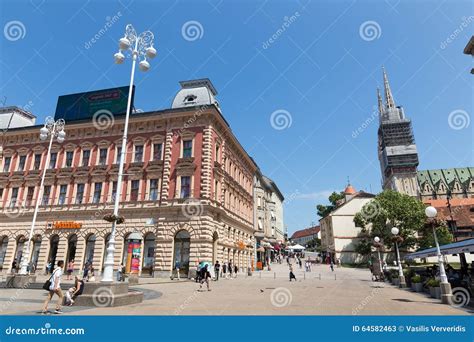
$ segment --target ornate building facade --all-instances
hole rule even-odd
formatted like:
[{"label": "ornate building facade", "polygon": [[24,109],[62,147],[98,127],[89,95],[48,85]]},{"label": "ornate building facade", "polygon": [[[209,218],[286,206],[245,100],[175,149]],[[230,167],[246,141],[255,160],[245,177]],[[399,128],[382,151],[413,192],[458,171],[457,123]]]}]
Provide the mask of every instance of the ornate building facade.
[{"label": "ornate building facade", "polygon": [[53,143],[49,164],[46,165],[47,143],[39,140],[39,125],[11,129],[4,134],[3,158],[0,167],[0,197],[3,213],[0,217],[0,266],[4,272],[10,271],[14,260],[19,264],[28,238],[35,202],[39,189],[41,171],[47,167],[45,185],[33,238],[31,260],[39,272],[43,272],[48,262],[75,260],[75,271],[79,271],[89,262],[99,274],[103,269],[105,250],[111,230],[111,224],[103,220],[104,215],[112,213],[115,196],[121,197],[119,214],[125,217],[125,222],[117,226],[115,266],[124,263],[128,272],[159,277],[168,277],[177,261],[184,275],[191,275],[200,261],[232,261],[243,269],[252,266],[255,246],[253,214],[253,180],[257,167],[233,134],[223,116],[215,97],[218,93],[208,79],[183,82],[170,109],[132,114],[130,118],[122,194],[115,193],[124,117],[117,116],[107,124],[86,120],[66,122],[66,140],[63,144]]}]

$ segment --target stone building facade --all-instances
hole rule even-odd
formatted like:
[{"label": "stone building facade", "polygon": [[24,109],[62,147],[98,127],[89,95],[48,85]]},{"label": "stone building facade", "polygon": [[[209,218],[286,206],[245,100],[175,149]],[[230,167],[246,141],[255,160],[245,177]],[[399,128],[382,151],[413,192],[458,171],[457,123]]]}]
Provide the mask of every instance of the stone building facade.
[{"label": "stone building facade", "polygon": [[63,144],[53,143],[50,161],[46,166],[47,143],[39,140],[40,125],[11,129],[5,134],[3,156],[0,167],[0,198],[3,211],[0,217],[0,266],[4,272],[10,272],[14,259],[19,264],[29,232],[36,198],[39,190],[40,172],[47,166],[45,185],[33,238],[30,258],[40,273],[44,271],[48,261],[75,260],[75,271],[80,271],[89,262],[99,275],[103,269],[106,246],[112,225],[103,219],[104,215],[112,213],[115,196],[121,196],[120,215],[125,217],[125,222],[117,226],[115,261],[116,268],[123,262],[129,272],[158,277],[168,277],[178,261],[183,275],[192,275],[198,263],[232,260],[242,269],[252,266],[254,257],[253,180],[257,167],[230,130],[215,99],[216,91],[208,79],[181,82],[181,89],[176,96],[170,109],[134,114],[130,116],[127,151],[124,169],[124,180],[121,194],[115,193],[124,120],[123,115],[110,118],[110,122],[87,120],[66,122],[66,140]]}]

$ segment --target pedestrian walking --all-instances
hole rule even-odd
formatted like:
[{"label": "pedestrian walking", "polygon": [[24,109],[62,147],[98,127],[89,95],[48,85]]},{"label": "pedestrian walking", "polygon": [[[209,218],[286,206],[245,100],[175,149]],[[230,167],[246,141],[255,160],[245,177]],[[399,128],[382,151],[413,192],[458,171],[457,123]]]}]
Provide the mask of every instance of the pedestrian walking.
[{"label": "pedestrian walking", "polygon": [[210,281],[211,275],[208,269],[208,265],[206,263],[201,269],[201,274],[200,289],[202,289],[202,285],[205,283],[206,283],[208,292],[209,291],[211,291],[210,286]]},{"label": "pedestrian walking", "polygon": [[227,269],[227,264],[224,262],[222,266],[222,270],[223,278],[226,279],[227,275],[226,273]]},{"label": "pedestrian walking", "polygon": [[83,274],[83,280],[89,281],[87,280],[89,280],[89,276],[90,266],[91,266],[89,262],[88,262],[84,265]]},{"label": "pedestrian walking", "polygon": [[14,274],[16,273],[17,267],[17,260],[15,260],[17,259],[13,260],[12,264],[11,273]]},{"label": "pedestrian walking", "polygon": [[331,260],[330,264],[330,268],[333,273],[334,270],[334,264],[332,260]]},{"label": "pedestrian walking", "polygon": [[215,276],[215,280],[217,281],[219,280],[220,268],[220,264],[218,260],[217,260],[214,266]]},{"label": "pedestrian walking", "polygon": [[123,264],[122,262],[117,270],[117,276],[116,274],[117,279],[117,282],[125,281],[124,280],[125,266],[124,268]]},{"label": "pedestrian walking", "polygon": [[74,270],[74,259],[72,259],[68,262],[67,269],[67,280],[70,280],[73,272]]},{"label": "pedestrian walking", "polygon": [[48,295],[44,303],[42,313],[48,313],[48,305],[55,293],[58,297],[58,299],[54,313],[58,314],[62,314],[61,307],[63,300],[63,294],[60,285],[61,285],[62,269],[64,265],[64,261],[60,260],[57,264],[57,266],[53,272],[51,276],[49,281],[50,285],[48,289]]},{"label": "pedestrian walking", "polygon": [[290,282],[294,279],[296,282],[296,278],[293,272],[293,267],[290,263],[289,270],[289,278]]},{"label": "pedestrian walking", "polygon": [[237,278],[238,268],[238,267],[236,264],[234,267],[234,277]]},{"label": "pedestrian walking", "polygon": [[44,271],[46,271],[46,275],[50,273],[51,273],[52,264],[51,260],[49,261],[48,262],[46,266],[46,270]]},{"label": "pedestrian walking", "polygon": [[228,264],[229,277],[231,280],[233,276],[232,272],[233,274],[232,260],[230,260]]},{"label": "pedestrian walking", "polygon": [[[180,278],[180,264],[179,260],[176,260],[175,262],[174,269],[175,273],[176,271],[176,276],[179,282]],[[172,273],[171,277],[172,281],[174,279],[174,275]]]},{"label": "pedestrian walking", "polygon": [[301,270],[302,266],[302,261],[300,257],[298,260],[299,267]]}]

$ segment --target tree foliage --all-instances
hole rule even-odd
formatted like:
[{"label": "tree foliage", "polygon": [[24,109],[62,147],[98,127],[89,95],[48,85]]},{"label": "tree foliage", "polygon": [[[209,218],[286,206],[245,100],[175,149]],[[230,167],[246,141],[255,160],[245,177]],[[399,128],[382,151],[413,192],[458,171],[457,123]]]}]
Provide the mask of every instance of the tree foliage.
[{"label": "tree foliage", "polygon": [[[435,247],[435,243],[433,231],[430,224],[424,227],[420,232],[420,237],[418,241],[419,245],[419,249],[425,249]],[[453,241],[453,236],[449,230],[445,221],[436,222],[436,233],[439,245],[448,244]]]},{"label": "tree foliage", "polygon": [[344,198],[344,194],[343,192],[337,193],[338,192],[333,192],[329,197],[328,199],[331,204],[329,205],[320,205],[322,204],[317,205],[317,214],[322,218],[326,217],[329,214],[335,209],[337,205],[337,201],[338,201]]},{"label": "tree foliage", "polygon": [[417,239],[415,234],[422,232],[426,222],[426,218],[424,212],[425,207],[423,203],[415,198],[390,190],[386,190],[379,194],[370,202],[364,205],[361,211],[355,215],[354,220],[355,225],[362,228],[367,231],[371,227],[367,235],[367,241],[361,240],[362,244],[372,243],[375,236],[379,237],[384,245],[390,248],[393,246],[391,228],[395,226],[399,229],[399,235],[403,238],[403,242],[399,243],[401,248],[407,248],[415,246]]}]

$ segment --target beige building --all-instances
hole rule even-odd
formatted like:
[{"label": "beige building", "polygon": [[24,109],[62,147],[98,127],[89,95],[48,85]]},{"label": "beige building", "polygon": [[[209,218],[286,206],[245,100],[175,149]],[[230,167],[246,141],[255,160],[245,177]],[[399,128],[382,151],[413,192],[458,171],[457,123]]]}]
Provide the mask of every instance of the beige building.
[{"label": "beige building", "polygon": [[349,185],[344,191],[345,197],[331,213],[320,220],[321,241],[321,245],[323,253],[323,259],[329,255],[333,261],[339,259],[343,263],[353,264],[361,261],[362,257],[354,250],[359,240],[358,236],[362,229],[355,226],[353,220],[356,213],[360,212],[363,206],[371,201],[376,195],[363,192],[356,192],[353,187]]},{"label": "beige building", "polygon": [[40,201],[39,212],[31,248],[31,259],[39,272],[43,272],[48,262],[75,260],[75,272],[79,271],[90,262],[99,275],[103,269],[105,250],[111,231],[111,224],[103,219],[104,215],[112,213],[115,196],[121,196],[120,215],[125,216],[125,222],[119,225],[116,238],[115,268],[123,262],[128,272],[158,277],[168,277],[177,261],[183,275],[192,275],[199,261],[232,261],[242,269],[251,266],[254,260],[253,181],[257,166],[243,148],[230,129],[215,98],[217,93],[208,79],[181,82],[181,87],[170,109],[133,114],[130,118],[124,180],[121,194],[115,193],[124,116],[115,116],[111,125],[99,125],[91,119],[66,122],[66,140],[63,144],[53,143],[51,158],[46,166],[47,142],[39,140],[39,125],[12,129],[5,133],[3,157],[0,167],[0,199],[3,213],[0,217],[0,266],[4,272],[10,272],[14,259],[19,265],[29,233],[34,207],[39,190],[40,172],[47,167],[44,191]]}]

